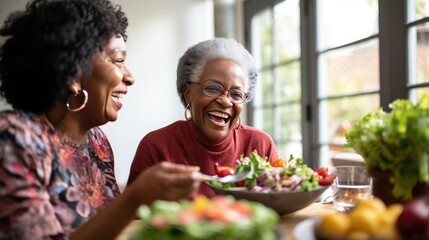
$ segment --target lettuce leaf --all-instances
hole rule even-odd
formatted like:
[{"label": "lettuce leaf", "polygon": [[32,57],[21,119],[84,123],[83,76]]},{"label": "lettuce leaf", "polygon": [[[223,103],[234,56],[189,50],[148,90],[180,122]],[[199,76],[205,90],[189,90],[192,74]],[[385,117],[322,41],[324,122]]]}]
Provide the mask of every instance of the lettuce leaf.
[{"label": "lettuce leaf", "polygon": [[407,200],[411,199],[413,186],[418,182],[429,182],[429,95],[424,95],[418,103],[414,105],[411,101],[403,99],[396,100],[389,105],[391,112],[385,112],[381,109],[366,115],[362,119],[355,123],[352,129],[346,133],[347,147],[351,147],[364,158],[367,165],[368,170],[384,171],[392,173],[391,181],[394,185],[393,194],[396,197],[403,200]]}]

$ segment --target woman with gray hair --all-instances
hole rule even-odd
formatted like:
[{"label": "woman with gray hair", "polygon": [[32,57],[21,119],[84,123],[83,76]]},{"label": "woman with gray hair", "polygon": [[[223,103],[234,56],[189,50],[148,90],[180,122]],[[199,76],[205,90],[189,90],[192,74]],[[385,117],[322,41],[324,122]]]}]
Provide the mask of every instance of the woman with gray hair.
[{"label": "woman with gray hair", "polygon": [[[201,42],[189,48],[180,59],[177,68],[177,91],[185,110],[185,120],[179,120],[167,126],[149,133],[141,140],[137,150],[131,167],[128,184],[132,183],[139,173],[151,166],[161,161],[166,161],[200,167],[202,173],[210,175],[216,175],[216,166],[236,167],[236,161],[241,155],[248,156],[256,150],[260,156],[265,156],[271,161],[277,159],[276,147],[270,136],[262,131],[240,123],[240,118],[244,105],[253,98],[257,77],[254,60],[248,51],[239,43],[233,39],[216,38]],[[215,193],[202,183],[196,194],[203,194],[211,198]]]}]

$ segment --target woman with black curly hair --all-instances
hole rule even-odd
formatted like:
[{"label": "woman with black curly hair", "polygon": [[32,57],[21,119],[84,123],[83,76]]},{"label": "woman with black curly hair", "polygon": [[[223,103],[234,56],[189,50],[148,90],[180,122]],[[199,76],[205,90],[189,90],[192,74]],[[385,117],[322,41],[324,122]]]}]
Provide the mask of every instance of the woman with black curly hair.
[{"label": "woman with black curly hair", "polygon": [[0,93],[14,109],[0,112],[0,239],[114,239],[133,217],[139,204],[151,204],[155,199],[174,200],[187,197],[196,189],[198,183],[190,173],[199,169],[168,163],[161,163],[145,171],[121,195],[114,174],[114,159],[112,149],[105,135],[98,126],[116,120],[129,86],[133,85],[134,79],[124,63],[127,57],[125,40],[128,20],[119,6],[115,6],[108,0],[35,0],[27,4],[26,11],[11,14],[0,30],[0,36],[7,37],[0,50]]}]

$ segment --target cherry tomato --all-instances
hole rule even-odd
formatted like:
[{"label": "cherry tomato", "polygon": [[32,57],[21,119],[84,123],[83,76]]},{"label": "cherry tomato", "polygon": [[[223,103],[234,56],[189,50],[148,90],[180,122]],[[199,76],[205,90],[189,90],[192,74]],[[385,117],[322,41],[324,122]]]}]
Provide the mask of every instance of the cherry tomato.
[{"label": "cherry tomato", "polygon": [[235,169],[231,167],[225,166],[219,166],[217,169],[217,174],[219,177],[223,177],[229,175],[235,174]]},{"label": "cherry tomato", "polygon": [[236,183],[237,188],[238,187],[244,187],[245,185],[245,180],[243,180]]},{"label": "cherry tomato", "polygon": [[328,174],[323,177],[319,177],[319,185],[324,186],[328,186],[332,184],[336,177],[336,174],[334,173],[330,173],[332,174]]},{"label": "cherry tomato", "polygon": [[324,177],[327,175],[328,175],[328,167],[321,167],[317,169],[316,172],[319,178]]},{"label": "cherry tomato", "polygon": [[271,162],[271,166],[274,167],[285,167],[286,163],[284,159],[278,158],[280,159],[277,159]]}]

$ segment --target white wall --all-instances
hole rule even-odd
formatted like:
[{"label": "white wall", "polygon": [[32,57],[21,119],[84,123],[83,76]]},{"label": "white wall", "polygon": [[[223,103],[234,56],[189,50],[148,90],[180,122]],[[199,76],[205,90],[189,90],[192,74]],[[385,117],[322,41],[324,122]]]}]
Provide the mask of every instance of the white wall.
[{"label": "white wall", "polygon": [[[121,5],[129,20],[127,49],[128,53],[127,65],[133,73],[136,80],[136,84],[129,88],[129,92],[124,101],[124,106],[121,111],[119,119],[115,122],[108,123],[102,127],[108,136],[115,154],[115,167],[118,184],[124,185],[127,179],[131,162],[140,139],[148,132],[164,126],[178,119],[184,119],[183,108],[177,95],[175,85],[176,67],[178,59],[188,47],[200,41],[213,37],[213,5],[212,0],[117,0],[112,1]],[[10,11],[24,8],[26,0],[0,0],[0,19],[2,23],[5,18]]]}]

